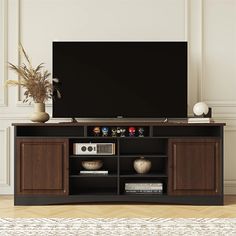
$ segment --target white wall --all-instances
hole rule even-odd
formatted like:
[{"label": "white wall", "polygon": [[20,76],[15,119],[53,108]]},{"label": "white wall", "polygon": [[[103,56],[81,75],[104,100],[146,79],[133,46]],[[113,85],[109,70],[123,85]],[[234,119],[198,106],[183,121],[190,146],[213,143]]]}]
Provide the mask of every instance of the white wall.
[{"label": "white wall", "polygon": [[[13,134],[12,122],[28,122],[28,116],[32,111],[32,106],[22,104],[22,91],[17,88],[7,88],[3,86],[5,80],[18,78],[6,68],[6,62],[19,63],[21,59],[18,53],[18,42],[22,43],[33,60],[34,64],[45,62],[48,68],[51,69],[51,40],[175,40],[189,40],[189,113],[194,103],[201,100],[206,101],[213,107],[214,117],[216,121],[228,122],[225,131],[225,193],[236,193],[236,144],[236,96],[236,82],[235,78],[236,72],[236,0],[230,0],[93,0],[0,0],[0,129],[0,193],[5,194],[13,193]],[[47,110],[51,113],[51,105],[47,105]],[[59,122],[55,118],[52,122]]]}]

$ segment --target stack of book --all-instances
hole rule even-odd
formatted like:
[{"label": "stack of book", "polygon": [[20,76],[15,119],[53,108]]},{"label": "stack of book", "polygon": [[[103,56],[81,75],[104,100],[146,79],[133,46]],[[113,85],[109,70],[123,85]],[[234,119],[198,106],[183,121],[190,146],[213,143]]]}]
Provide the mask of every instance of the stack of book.
[{"label": "stack of book", "polygon": [[82,170],[81,169],[80,174],[87,175],[85,174],[90,175],[107,175],[108,174],[108,170]]},{"label": "stack of book", "polygon": [[208,123],[215,122],[211,119],[213,118],[201,117],[191,117],[193,118],[188,118],[188,123]]},{"label": "stack of book", "polygon": [[125,183],[125,193],[128,194],[162,194],[163,192],[163,185],[164,184],[155,182],[156,183]]}]

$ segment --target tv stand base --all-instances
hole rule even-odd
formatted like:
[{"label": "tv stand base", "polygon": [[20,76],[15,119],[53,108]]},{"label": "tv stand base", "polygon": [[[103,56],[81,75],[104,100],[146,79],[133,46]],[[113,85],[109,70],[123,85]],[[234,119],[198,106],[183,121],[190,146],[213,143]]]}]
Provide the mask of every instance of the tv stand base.
[{"label": "tv stand base", "polygon": [[55,197],[51,196],[45,197],[47,196],[19,196],[15,197],[14,205],[53,205],[62,204],[95,203],[99,203],[110,204],[111,202],[120,204],[129,203],[141,203],[141,202],[153,204],[155,203],[172,204],[198,205],[224,205],[224,196],[168,196],[164,195],[156,196],[157,195],[149,196],[138,196],[138,198],[134,199],[135,196],[126,196],[128,195],[120,196],[99,195],[94,198],[94,195],[86,195],[82,196],[76,195],[71,195],[69,196],[59,196]]}]

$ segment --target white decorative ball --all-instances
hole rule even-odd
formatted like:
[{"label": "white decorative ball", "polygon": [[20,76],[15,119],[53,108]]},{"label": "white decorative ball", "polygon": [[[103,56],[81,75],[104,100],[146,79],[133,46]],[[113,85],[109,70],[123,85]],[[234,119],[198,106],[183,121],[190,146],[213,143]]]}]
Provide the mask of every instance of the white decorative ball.
[{"label": "white decorative ball", "polygon": [[195,104],[193,108],[193,111],[196,116],[200,116],[204,114],[206,115],[208,113],[209,109],[208,105],[206,103],[202,102],[199,102]]}]

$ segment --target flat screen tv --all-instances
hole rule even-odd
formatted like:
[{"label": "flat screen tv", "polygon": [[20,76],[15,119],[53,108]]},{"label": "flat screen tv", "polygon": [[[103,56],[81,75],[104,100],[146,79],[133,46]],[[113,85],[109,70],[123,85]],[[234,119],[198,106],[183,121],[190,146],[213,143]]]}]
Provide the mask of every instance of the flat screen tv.
[{"label": "flat screen tv", "polygon": [[53,42],[53,77],[58,78],[60,82],[57,85],[62,95],[61,99],[54,99],[53,104],[53,117],[64,118],[114,118],[118,117],[131,118],[183,118],[187,117],[187,42],[119,41],[82,41],[77,42]]}]

